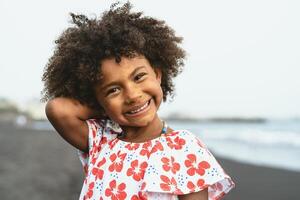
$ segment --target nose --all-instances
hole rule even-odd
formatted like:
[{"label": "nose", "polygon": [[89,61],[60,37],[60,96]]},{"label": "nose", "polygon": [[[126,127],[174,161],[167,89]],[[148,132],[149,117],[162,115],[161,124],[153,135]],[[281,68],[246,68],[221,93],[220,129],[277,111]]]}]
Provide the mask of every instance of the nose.
[{"label": "nose", "polygon": [[140,101],[140,100],[142,97],[142,93],[139,87],[136,86],[132,84],[130,86],[129,84],[127,88],[126,86],[125,95],[125,103],[130,104],[136,103],[136,102]]}]

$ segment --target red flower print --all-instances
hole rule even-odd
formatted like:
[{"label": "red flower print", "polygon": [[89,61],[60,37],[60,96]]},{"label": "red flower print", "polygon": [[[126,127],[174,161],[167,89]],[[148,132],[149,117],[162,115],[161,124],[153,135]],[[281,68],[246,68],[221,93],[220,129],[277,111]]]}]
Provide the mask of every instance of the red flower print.
[{"label": "red flower print", "polygon": [[92,137],[95,138],[96,136],[97,129],[96,128],[94,124],[92,127]]},{"label": "red flower print", "polygon": [[149,141],[145,143],[142,145],[142,148],[140,152],[140,155],[145,156],[147,156],[149,158],[150,157],[152,144],[151,141]]},{"label": "red flower print", "polygon": [[103,174],[105,172],[101,169],[100,169],[102,165],[106,162],[106,160],[104,157],[102,160],[97,163],[97,167],[93,167],[92,172],[92,173],[95,177],[97,181],[98,178],[101,179],[103,178]]},{"label": "red flower print", "polygon": [[91,148],[93,149],[89,150],[89,156],[92,156],[96,151],[96,147],[97,148],[96,145],[97,145],[96,141],[93,141],[92,147],[95,147],[95,148]]},{"label": "red flower print", "polygon": [[119,150],[117,154],[113,153],[115,154],[113,154],[109,157],[112,163],[109,167],[109,171],[112,172],[115,170],[115,171],[120,172],[122,170],[123,166],[123,162],[127,154],[125,153],[121,154]]},{"label": "red flower print", "polygon": [[135,195],[131,197],[131,200],[139,200],[141,199],[137,196],[139,195]]},{"label": "red flower print", "polygon": [[[197,187],[200,189],[202,189],[206,187],[205,182],[203,179],[199,179],[197,182]],[[189,181],[187,184],[187,186],[190,190],[190,192],[195,192],[196,186],[193,182]]]},{"label": "red flower print", "polygon": [[164,149],[161,143],[162,142],[157,141],[156,142],[153,148],[152,149],[150,154],[154,153],[159,150],[161,151],[165,150]]},{"label": "red flower print", "polygon": [[139,191],[141,192],[138,192],[138,195],[133,195],[131,198],[131,200],[147,200],[148,198],[147,199],[147,194],[143,192]]},{"label": "red flower print", "polygon": [[163,135],[170,136],[174,136],[178,134],[180,132],[176,131],[172,131],[174,132],[167,133]]},{"label": "red flower print", "polygon": [[202,176],[203,175],[205,174],[205,170],[209,168],[210,168],[210,164],[208,162],[204,161],[198,163],[198,166],[197,163],[195,154],[189,154],[188,153],[187,158],[185,161],[185,166],[189,168],[187,171],[187,173],[191,176],[192,176],[196,173],[197,173]]},{"label": "red flower print", "polygon": [[[215,183],[215,184],[211,186],[211,189],[215,192],[210,192],[209,194],[209,198],[214,199],[212,198],[217,199],[221,199],[224,195],[225,197],[225,192],[223,190],[223,185],[220,183],[219,182]],[[215,197],[215,193],[220,193],[216,196]]]},{"label": "red flower print", "polygon": [[210,164],[208,162],[204,161],[203,161],[199,163],[198,164],[198,168],[196,172],[200,175],[204,175],[205,174],[205,170],[210,168]]},{"label": "red flower print", "polygon": [[107,143],[107,137],[103,136],[101,139],[100,145],[102,145],[106,143]]},{"label": "red flower print", "polygon": [[121,200],[125,199],[127,195],[125,191],[123,190],[126,188],[126,184],[124,183],[122,183],[118,185],[116,184],[116,180],[112,180],[109,184],[109,189],[108,187],[105,191],[105,195],[108,197],[111,197],[112,200]]},{"label": "red flower print", "polygon": [[112,149],[113,149],[113,148],[117,143],[119,140],[116,138],[108,142],[109,148]]},{"label": "red flower print", "polygon": [[101,148],[101,146],[96,143],[99,141],[95,141],[94,143],[93,141],[93,147],[91,153],[90,151],[91,155],[95,155],[96,153],[100,152]]},{"label": "red flower print", "polygon": [[96,156],[92,156],[91,161],[92,164],[94,165],[96,162],[97,161],[97,157]]},{"label": "red flower print", "polygon": [[175,161],[174,157],[172,155],[171,157],[171,161],[169,158],[165,157],[164,156],[161,160],[163,163],[162,167],[165,171],[169,171],[171,170],[174,175],[178,170],[179,172],[180,166],[180,164],[176,162]]},{"label": "red flower print", "polygon": [[182,194],[182,191],[177,187],[177,183],[174,177],[173,176],[170,180],[167,176],[161,175],[160,177],[163,182],[164,183],[160,183],[160,185],[161,189],[165,191],[170,191],[175,193],[173,194]]},{"label": "red flower print", "polygon": [[131,162],[131,166],[127,171],[127,176],[132,176],[134,180],[139,181],[144,177],[145,169],[146,169],[148,165],[147,162],[142,162],[139,166],[138,161],[139,160],[135,160]]},{"label": "red flower print", "polygon": [[155,145],[152,145],[152,141],[149,141],[145,143],[142,146],[142,148],[140,152],[140,155],[145,156],[147,156],[149,158],[152,153],[154,153],[159,150],[162,151],[163,151],[163,147],[161,143],[158,141],[156,141]]},{"label": "red flower print", "polygon": [[211,186],[213,190],[218,191],[223,191],[223,185],[220,183],[219,182],[215,183],[215,184]]},{"label": "red flower print", "polygon": [[171,137],[167,137],[166,139],[167,141],[167,145],[172,149],[173,149],[177,150],[182,149],[183,145],[185,145],[186,142],[185,139],[181,138],[177,136],[174,140],[174,142]]},{"label": "red flower print", "polygon": [[89,199],[93,196],[94,182],[91,182],[88,187],[88,191],[87,192],[84,196],[84,200]]},{"label": "red flower print", "polygon": [[145,189],[146,185],[146,183],[144,181],[141,186],[141,190],[143,191]]},{"label": "red flower print", "polygon": [[138,143],[131,143],[129,144],[128,144],[124,147],[127,148],[129,150],[134,150],[138,149],[140,144]]}]

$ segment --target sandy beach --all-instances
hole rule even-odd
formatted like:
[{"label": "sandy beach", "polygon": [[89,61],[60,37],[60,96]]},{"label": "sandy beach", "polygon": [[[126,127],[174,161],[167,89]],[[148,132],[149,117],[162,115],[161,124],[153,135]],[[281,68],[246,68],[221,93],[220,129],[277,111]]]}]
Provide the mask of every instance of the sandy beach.
[{"label": "sandy beach", "polygon": [[[53,131],[42,131],[16,127],[11,124],[0,122],[0,185],[0,194],[1,200],[16,200],[20,199],[25,200],[48,200],[52,199],[61,200],[69,200],[78,199],[81,188],[83,177],[82,169],[75,149],[65,142],[58,134]],[[300,173],[291,171],[248,165],[225,159],[217,158],[220,163],[228,174],[232,177],[236,184],[236,188],[231,191],[224,199],[227,200],[282,200],[299,199],[298,195],[299,189]]]}]

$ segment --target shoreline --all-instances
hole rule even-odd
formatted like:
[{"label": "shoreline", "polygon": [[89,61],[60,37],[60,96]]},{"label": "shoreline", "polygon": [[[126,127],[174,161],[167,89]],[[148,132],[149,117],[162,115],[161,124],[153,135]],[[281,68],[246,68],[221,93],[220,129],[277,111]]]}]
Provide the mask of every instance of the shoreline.
[{"label": "shoreline", "polygon": [[255,199],[270,200],[276,200],[295,199],[299,198],[298,192],[299,190],[300,173],[293,171],[281,169],[254,165],[242,163],[235,161],[227,159],[216,157],[219,162],[222,166],[225,171],[231,176],[236,185],[236,186],[229,194],[225,195],[224,200],[251,200]]},{"label": "shoreline", "polygon": [[[10,124],[0,122],[0,157],[1,161],[0,170],[0,189],[1,199],[6,200],[20,199],[47,200],[53,199],[64,200],[78,199],[83,181],[83,170],[80,162],[77,156],[76,149],[72,147],[61,138],[58,134],[53,131],[44,131],[18,128]],[[222,199],[229,200],[247,200],[260,199],[269,200],[297,199],[299,189],[300,173],[293,171],[242,163],[224,158],[215,156],[224,169],[232,178],[237,186]]]}]

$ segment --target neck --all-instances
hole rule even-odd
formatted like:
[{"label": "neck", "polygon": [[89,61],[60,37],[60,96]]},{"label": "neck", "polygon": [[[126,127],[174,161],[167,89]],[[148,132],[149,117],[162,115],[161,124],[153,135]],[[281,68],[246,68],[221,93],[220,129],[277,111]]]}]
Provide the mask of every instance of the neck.
[{"label": "neck", "polygon": [[133,142],[139,141],[140,142],[146,141],[160,136],[163,126],[162,122],[158,116],[156,115],[152,121],[146,125],[144,126],[139,127],[121,126],[122,129],[125,133],[125,137],[122,138],[122,140]]}]

